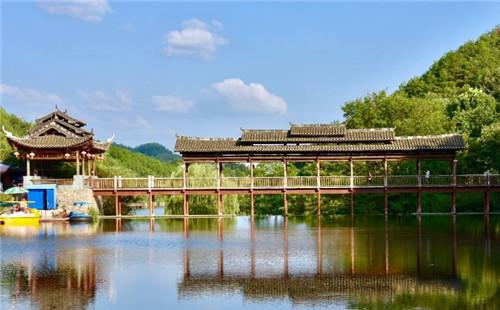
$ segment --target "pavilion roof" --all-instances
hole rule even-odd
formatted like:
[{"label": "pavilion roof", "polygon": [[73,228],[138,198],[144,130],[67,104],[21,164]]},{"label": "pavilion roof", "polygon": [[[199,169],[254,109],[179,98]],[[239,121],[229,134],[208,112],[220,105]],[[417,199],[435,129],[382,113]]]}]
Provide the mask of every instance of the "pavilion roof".
[{"label": "pavilion roof", "polygon": [[290,124],[290,134],[293,136],[343,136],[346,130],[345,125],[341,124]]},{"label": "pavilion roof", "polygon": [[59,111],[56,106],[55,111],[41,118],[37,119],[34,127],[30,130],[26,136],[22,137],[15,137],[12,133],[5,131],[8,142],[17,149],[27,151],[36,150],[63,149],[63,151],[67,151],[76,149],[93,153],[102,153],[106,151],[111,143],[111,139],[104,142],[94,140],[94,133],[84,129],[85,123],[70,116],[65,112]]}]

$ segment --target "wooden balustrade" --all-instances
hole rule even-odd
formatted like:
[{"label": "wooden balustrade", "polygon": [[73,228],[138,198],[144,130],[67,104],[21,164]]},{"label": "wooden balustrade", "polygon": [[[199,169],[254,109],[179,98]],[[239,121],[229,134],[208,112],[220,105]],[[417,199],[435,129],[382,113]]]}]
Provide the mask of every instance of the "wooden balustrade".
[{"label": "wooden balustrade", "polygon": [[282,177],[255,177],[254,180],[254,188],[283,188],[284,186],[284,178]]},{"label": "wooden balustrade", "polygon": [[[457,175],[455,185],[453,176],[449,175],[421,176],[421,182],[418,181],[418,176],[414,175],[371,176],[353,176],[353,188],[382,187],[394,188],[401,187],[463,187],[500,186],[500,175],[483,175]],[[253,189],[278,188],[348,188],[352,185],[350,176],[321,176],[318,182],[317,176],[293,176],[287,177],[286,184],[283,177],[253,177]],[[147,189],[151,188],[166,189],[183,189],[183,178],[161,178],[157,177],[137,178],[126,178],[116,177],[114,178],[91,178],[87,181],[91,187],[95,189]],[[252,178],[247,177],[222,177],[219,188],[226,189],[251,189]],[[187,178],[185,186],[189,189],[218,189],[217,177],[208,178]],[[72,180],[41,179],[37,182],[56,184],[71,184]]]},{"label": "wooden balustrade", "polygon": [[287,180],[287,187],[290,188],[314,188],[318,187],[317,181],[317,177],[315,176],[296,176],[292,177],[288,177]]},{"label": "wooden balustrade", "polygon": [[350,187],[350,176],[324,176],[320,177],[320,183],[321,187],[328,188],[346,188]]}]

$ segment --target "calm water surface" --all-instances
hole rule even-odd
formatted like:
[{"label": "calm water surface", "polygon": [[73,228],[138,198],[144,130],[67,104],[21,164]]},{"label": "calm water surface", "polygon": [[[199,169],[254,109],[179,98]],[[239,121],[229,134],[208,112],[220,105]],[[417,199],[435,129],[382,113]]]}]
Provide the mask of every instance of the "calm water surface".
[{"label": "calm water surface", "polygon": [[41,224],[37,226],[0,226],[0,309],[213,309],[368,308],[411,308],[454,309],[475,308],[500,309],[500,217],[464,216],[425,216],[420,219],[413,217],[358,217],[354,222],[348,217],[326,218],[321,219],[302,217],[285,219],[281,217],[256,218],[253,222],[247,217],[216,219],[105,220],[92,224]]}]

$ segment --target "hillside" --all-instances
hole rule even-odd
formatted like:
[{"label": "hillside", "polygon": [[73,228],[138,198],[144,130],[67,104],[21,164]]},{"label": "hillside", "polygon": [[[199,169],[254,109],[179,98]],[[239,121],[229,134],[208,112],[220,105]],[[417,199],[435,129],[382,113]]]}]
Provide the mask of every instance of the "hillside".
[{"label": "hillside", "polygon": [[381,91],[346,103],[343,107],[345,122],[349,128],[376,127],[395,127],[398,135],[417,135],[438,134],[450,132],[459,132],[464,135],[469,148],[461,154],[459,168],[460,173],[481,173],[489,169],[492,172],[500,172],[500,162],[498,155],[500,146],[500,27],[485,34],[475,41],[466,43],[455,51],[451,51],[433,64],[427,72],[403,84],[392,94]]},{"label": "hillside", "polygon": [[140,145],[136,147],[131,147],[119,145],[126,148],[132,151],[136,152],[167,162],[174,162],[180,160],[181,158],[180,156],[175,154],[164,146],[158,143],[152,142],[154,143],[147,143]]},{"label": "hillside", "polygon": [[[167,162],[130,150],[125,147],[113,144],[110,148],[103,161],[98,162],[96,171],[98,175],[103,177],[116,175],[127,176],[145,176],[149,175],[164,176],[170,176],[179,164],[172,162]],[[25,134],[31,126],[31,123],[27,122],[12,114],[10,114],[4,109],[0,107],[0,128],[3,124],[7,130],[12,132],[17,135],[21,136]],[[13,155],[13,150],[8,143],[2,131],[0,134],[0,161],[6,161],[15,165],[20,164]],[[73,163],[68,163],[64,164],[59,164],[56,168],[56,173],[53,177],[70,177],[74,170]]]}]

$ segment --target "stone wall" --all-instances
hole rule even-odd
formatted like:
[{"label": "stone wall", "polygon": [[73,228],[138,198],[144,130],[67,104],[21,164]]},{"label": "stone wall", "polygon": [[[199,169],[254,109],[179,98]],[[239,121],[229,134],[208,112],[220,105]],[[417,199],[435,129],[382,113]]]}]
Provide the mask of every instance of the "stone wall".
[{"label": "stone wall", "polygon": [[[95,209],[93,210],[98,211],[97,203],[94,196],[91,188],[75,188],[70,185],[58,185],[57,188],[57,204],[59,209],[65,208],[68,212],[73,211],[88,213],[90,209]],[[74,206],[73,203],[79,201],[89,202],[90,206],[81,206],[83,207]]]}]

